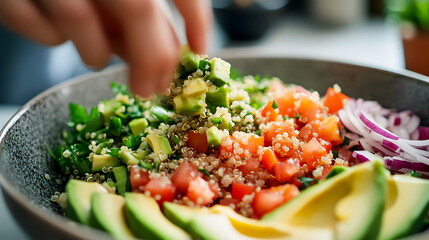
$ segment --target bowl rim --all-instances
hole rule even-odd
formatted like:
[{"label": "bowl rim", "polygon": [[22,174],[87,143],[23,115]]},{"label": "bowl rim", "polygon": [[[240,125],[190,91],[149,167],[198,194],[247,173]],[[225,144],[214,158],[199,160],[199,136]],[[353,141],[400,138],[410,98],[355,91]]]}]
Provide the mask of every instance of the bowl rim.
[{"label": "bowl rim", "polygon": [[[32,201],[13,186],[0,172],[0,187],[10,198],[27,211],[34,215],[48,224],[77,239],[90,237],[93,239],[110,237],[111,236],[97,229],[87,227],[78,223],[74,224],[70,224],[72,221],[60,216],[59,214],[49,214],[46,210],[42,210],[38,205],[32,203]],[[297,61],[322,62],[329,64],[346,66],[356,68],[367,69],[373,71],[403,76],[408,78],[413,81],[429,83],[429,77],[421,74],[404,69],[391,69],[370,65],[315,57],[299,56],[293,55],[277,54],[258,52],[248,52],[240,50],[229,53],[223,53],[218,54],[219,57],[228,60],[261,59],[259,60],[277,59]],[[63,89],[95,77],[100,77],[104,75],[108,75],[128,70],[127,64],[118,64],[106,68],[100,71],[88,73],[69,79],[46,90],[38,94],[21,107],[7,122],[0,131],[0,155],[2,151],[2,145],[9,130],[28,109],[36,103],[42,101],[50,95]]]}]

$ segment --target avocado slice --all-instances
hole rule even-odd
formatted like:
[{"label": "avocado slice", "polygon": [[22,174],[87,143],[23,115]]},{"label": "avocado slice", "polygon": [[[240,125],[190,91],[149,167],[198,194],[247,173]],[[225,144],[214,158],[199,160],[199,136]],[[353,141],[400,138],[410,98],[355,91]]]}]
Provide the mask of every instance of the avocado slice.
[{"label": "avocado slice", "polygon": [[185,68],[186,72],[193,72],[197,70],[199,66],[200,57],[192,52],[187,44],[185,45],[183,45],[181,49],[181,54],[180,61],[181,65]]},{"label": "avocado slice", "polygon": [[208,77],[209,80],[215,85],[219,87],[221,87],[229,82],[229,78],[231,65],[227,62],[219,58],[213,58],[210,63],[211,63],[211,71]]},{"label": "avocado slice", "polygon": [[135,238],[128,226],[126,220],[124,212],[125,205],[125,201],[124,197],[115,194],[105,193],[94,193],[92,196],[91,206],[92,208],[91,214],[92,214],[91,220],[92,226],[107,232],[111,234],[114,238],[121,239],[131,239]]},{"label": "avocado slice", "polygon": [[206,98],[207,108],[213,113],[215,113],[217,107],[222,107],[229,108],[230,103],[229,102],[228,92],[229,90],[227,88],[221,87],[219,88],[213,92],[207,92],[206,94]]},{"label": "avocado slice", "polygon": [[379,233],[386,196],[387,187],[385,169],[381,160],[375,160],[377,161],[364,163],[351,168],[347,171],[325,180],[320,183],[305,190],[295,198],[262,218],[262,221],[275,221],[294,226],[303,226],[323,228],[328,228],[334,230],[336,239],[375,239]]},{"label": "avocado slice", "polygon": [[205,82],[203,78],[197,78],[190,80],[189,84],[185,85],[184,86],[182,91],[183,97],[187,98],[188,97],[192,97],[199,96],[207,92],[208,90],[207,84]]},{"label": "avocado slice", "polygon": [[127,148],[125,149],[120,148],[122,149],[119,152],[119,154],[123,161],[126,165],[135,165],[139,163],[139,159],[136,158],[131,150]]},{"label": "avocado slice", "polygon": [[405,175],[394,175],[388,179],[388,198],[386,202],[386,208],[383,214],[383,217],[381,231],[378,239],[386,240],[391,239],[398,239],[420,231],[425,227],[425,220],[429,210],[429,181]]},{"label": "avocado slice", "polygon": [[123,166],[114,167],[113,169],[113,173],[116,181],[116,185],[117,191],[119,195],[124,195],[125,191],[126,191],[126,187],[128,180],[128,176],[127,167],[122,165]]},{"label": "avocado slice", "polygon": [[126,205],[125,212],[130,228],[137,237],[144,239],[191,239],[191,237],[184,231],[169,221],[162,213],[156,201],[152,198],[140,193],[125,193]]},{"label": "avocado slice", "polygon": [[134,136],[138,136],[141,132],[145,130],[145,129],[149,124],[146,118],[138,118],[130,121],[128,125],[129,125],[131,131]]},{"label": "avocado slice", "polygon": [[225,117],[222,116],[221,119],[221,123],[218,125],[220,129],[223,129],[221,130],[225,129],[229,131],[232,129],[232,125],[231,121],[226,120]]},{"label": "avocado slice", "polygon": [[196,215],[196,214],[207,213],[210,211],[206,208],[193,207],[189,207],[169,202],[164,202],[163,205],[163,212],[166,217],[173,223],[186,231],[189,231],[188,225],[191,221]]},{"label": "avocado slice", "polygon": [[115,157],[110,155],[105,154],[103,155],[93,155],[92,163],[92,167],[91,171],[93,172],[97,172],[101,171],[103,167],[113,167],[120,166],[122,163],[122,161]]},{"label": "avocado slice", "polygon": [[171,155],[172,153],[172,149],[169,142],[167,138],[163,136],[153,132],[147,136],[147,141],[150,146],[155,153],[158,154],[162,153],[167,155]]},{"label": "avocado slice", "polygon": [[184,115],[191,116],[197,115],[202,112],[203,108],[201,102],[204,103],[205,101],[205,94],[199,96],[191,97],[185,97],[181,94],[173,98],[173,102],[174,108],[176,113]]},{"label": "avocado slice", "polygon": [[90,221],[91,205],[91,198],[92,194],[96,192],[107,193],[107,190],[98,183],[92,182],[88,182],[72,179],[66,184],[67,203],[67,207],[65,212],[66,216],[85,225],[89,225]]},{"label": "avocado slice", "polygon": [[218,148],[221,144],[222,138],[222,134],[220,130],[215,126],[211,126],[206,132],[207,141],[210,147],[214,148]]}]

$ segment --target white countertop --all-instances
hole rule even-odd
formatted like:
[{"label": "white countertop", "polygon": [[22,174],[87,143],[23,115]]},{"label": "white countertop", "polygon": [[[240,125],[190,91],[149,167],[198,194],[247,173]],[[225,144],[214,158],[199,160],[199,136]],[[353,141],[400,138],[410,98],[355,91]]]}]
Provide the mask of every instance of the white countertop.
[{"label": "white countertop", "polygon": [[[265,37],[257,41],[248,43],[228,42],[217,25],[215,27],[215,40],[212,48],[213,52],[251,51],[252,53],[260,51],[265,54],[286,55],[316,57],[350,62],[367,65],[371,65],[394,70],[404,66],[401,42],[397,30],[394,26],[387,25],[381,20],[373,20],[347,28],[325,29],[316,28],[313,23],[306,19],[285,16],[278,24],[271,29]],[[0,229],[1,239],[28,239],[14,221],[7,209],[0,193]],[[4,125],[9,118],[20,108],[18,106],[0,105],[0,129]]]}]

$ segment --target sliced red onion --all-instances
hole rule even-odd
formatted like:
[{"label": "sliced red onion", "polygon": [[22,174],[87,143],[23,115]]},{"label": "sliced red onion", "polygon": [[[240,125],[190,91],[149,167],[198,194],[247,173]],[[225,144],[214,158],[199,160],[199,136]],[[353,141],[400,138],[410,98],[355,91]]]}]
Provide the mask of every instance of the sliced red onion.
[{"label": "sliced red onion", "polygon": [[354,151],[352,154],[352,156],[360,161],[361,163],[369,161],[373,161],[377,159],[382,159],[382,158],[376,155],[371,153],[371,152],[363,150],[364,151]]},{"label": "sliced red onion", "polygon": [[374,122],[370,120],[369,119],[364,112],[361,112],[360,114],[360,118],[365,125],[370,129],[375,132],[383,136],[394,140],[398,140],[399,138],[399,137],[386,130],[379,126]]},{"label": "sliced red onion", "polygon": [[418,140],[425,140],[429,139],[429,127],[419,127],[418,130],[419,133]]},{"label": "sliced red onion", "polygon": [[393,125],[396,126],[400,125],[401,123],[401,118],[397,117],[396,118],[395,116]]},{"label": "sliced red onion", "polygon": [[384,139],[382,141],[382,146],[384,146],[395,152],[397,152],[399,148],[399,146],[392,142],[388,140]]}]

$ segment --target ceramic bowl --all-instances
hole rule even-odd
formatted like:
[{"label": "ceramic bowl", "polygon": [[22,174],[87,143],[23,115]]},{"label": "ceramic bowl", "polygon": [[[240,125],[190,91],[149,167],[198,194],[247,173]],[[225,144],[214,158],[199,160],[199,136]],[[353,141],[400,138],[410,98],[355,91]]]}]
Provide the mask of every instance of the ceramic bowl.
[{"label": "ceramic bowl", "polygon": [[[109,86],[110,82],[114,81],[125,84],[128,74],[127,67],[119,66],[97,73],[90,74],[75,78],[54,87],[42,93],[23,106],[7,123],[0,134],[0,182],[5,199],[10,210],[17,221],[30,237],[36,239],[105,239],[110,237],[101,232],[70,221],[60,214],[60,209],[57,204],[50,201],[50,197],[57,191],[64,192],[64,186],[58,185],[54,179],[57,174],[56,165],[45,149],[46,146],[53,148],[58,144],[61,130],[67,127],[67,122],[69,118],[68,107],[69,102],[73,102],[83,105],[88,108],[96,105],[99,101],[113,96]],[[329,61],[296,58],[235,56],[226,58],[234,67],[245,74],[276,76],[288,83],[295,83],[309,89],[318,90],[323,94],[329,86],[338,83],[342,88],[344,93],[352,97],[379,101],[383,106],[400,110],[408,109],[413,111],[421,117],[423,125],[429,125],[429,78],[409,71],[393,72],[369,67]],[[429,239],[429,232],[418,235],[423,239]],[[50,175],[50,180],[45,179],[46,174]]]}]

